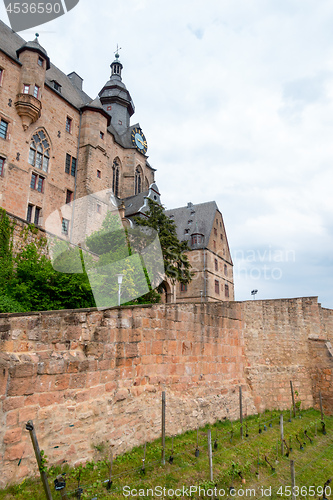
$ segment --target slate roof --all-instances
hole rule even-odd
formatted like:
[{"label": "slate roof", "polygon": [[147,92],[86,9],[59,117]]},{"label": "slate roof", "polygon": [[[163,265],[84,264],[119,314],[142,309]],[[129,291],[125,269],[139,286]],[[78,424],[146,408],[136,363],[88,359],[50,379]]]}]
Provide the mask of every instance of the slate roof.
[{"label": "slate roof", "polygon": [[[50,68],[46,72],[46,85],[54,90],[53,80],[54,80],[61,85],[61,92],[56,92],[77,108],[81,107],[85,104],[89,103],[93,100],[86,93],[74,86],[68,76],[66,75],[54,65],[50,62]],[[42,48],[38,42],[37,46],[35,41],[27,42],[4,23],[0,19],[0,49],[15,61],[21,64],[17,56],[16,51],[23,47],[23,46],[33,48],[33,49],[37,47],[46,53],[45,49]]]},{"label": "slate roof", "polygon": [[[190,243],[192,234],[200,234],[204,235],[204,240],[202,244],[197,244],[195,248],[203,248],[207,247],[211,232],[212,232],[216,211],[218,208],[215,201],[213,201],[195,205],[189,202],[187,206],[165,211],[165,214],[175,222],[177,230],[177,236],[180,241],[187,241]],[[186,234],[185,230],[188,231]]]},{"label": "slate roof", "polygon": [[125,206],[125,217],[132,217],[137,216],[140,214],[144,214],[147,209],[148,211],[148,203],[147,199],[149,198],[155,201],[160,204],[161,203],[160,198],[160,194],[157,185],[154,183],[149,186],[149,189],[136,195],[123,199]]}]

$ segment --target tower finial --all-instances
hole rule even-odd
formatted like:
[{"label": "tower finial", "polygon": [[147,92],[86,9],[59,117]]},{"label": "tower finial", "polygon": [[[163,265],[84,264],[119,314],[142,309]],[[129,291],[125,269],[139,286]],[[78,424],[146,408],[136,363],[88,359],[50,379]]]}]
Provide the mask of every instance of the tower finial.
[{"label": "tower finial", "polygon": [[115,53],[115,56],[118,60],[119,56],[119,50],[121,50],[121,46],[120,48],[117,43],[117,50],[113,53]]}]

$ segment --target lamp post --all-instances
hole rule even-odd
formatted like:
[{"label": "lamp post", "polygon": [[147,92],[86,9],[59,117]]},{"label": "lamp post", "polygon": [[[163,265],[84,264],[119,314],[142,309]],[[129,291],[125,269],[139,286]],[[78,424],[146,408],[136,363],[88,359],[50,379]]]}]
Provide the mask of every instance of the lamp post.
[{"label": "lamp post", "polygon": [[121,286],[123,278],[124,275],[122,274],[117,274],[119,288],[118,291],[118,307],[120,307],[121,295]]}]

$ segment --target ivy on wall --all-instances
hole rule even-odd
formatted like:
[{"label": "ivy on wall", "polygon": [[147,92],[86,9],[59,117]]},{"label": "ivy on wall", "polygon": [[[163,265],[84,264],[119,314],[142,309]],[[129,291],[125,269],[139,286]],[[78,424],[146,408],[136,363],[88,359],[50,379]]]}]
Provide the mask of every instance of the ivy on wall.
[{"label": "ivy on wall", "polygon": [[66,274],[55,271],[50,260],[47,255],[46,238],[37,238],[38,229],[32,225],[25,227],[20,237],[24,244],[14,253],[13,246],[13,236],[15,225],[9,218],[4,210],[0,208],[0,312],[21,312],[64,309],[72,309],[90,307],[95,307],[95,303],[86,274]]}]

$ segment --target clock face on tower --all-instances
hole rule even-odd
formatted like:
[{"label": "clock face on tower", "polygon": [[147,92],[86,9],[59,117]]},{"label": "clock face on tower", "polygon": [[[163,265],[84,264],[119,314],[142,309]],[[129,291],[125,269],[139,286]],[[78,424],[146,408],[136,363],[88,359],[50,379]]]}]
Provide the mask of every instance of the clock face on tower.
[{"label": "clock face on tower", "polygon": [[147,149],[147,142],[145,137],[141,129],[136,127],[134,128],[133,128],[131,136],[133,145],[137,148],[137,150],[144,154],[146,153]]}]

